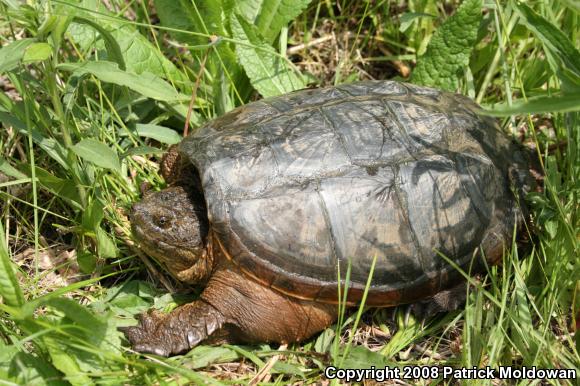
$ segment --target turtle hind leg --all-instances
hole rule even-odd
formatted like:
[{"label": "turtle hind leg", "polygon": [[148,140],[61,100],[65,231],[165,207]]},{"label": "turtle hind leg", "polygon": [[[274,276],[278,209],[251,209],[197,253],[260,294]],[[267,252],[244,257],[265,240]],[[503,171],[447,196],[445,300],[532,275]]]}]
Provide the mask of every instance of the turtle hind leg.
[{"label": "turtle hind leg", "polygon": [[143,353],[150,353],[162,356],[168,356],[178,354],[189,350],[215,333],[216,337],[223,335],[220,333],[225,321],[224,316],[212,306],[202,301],[197,301],[179,307],[167,315],[153,309],[138,316],[139,322],[138,326],[123,327],[119,328],[126,336],[134,350]]},{"label": "turtle hind leg", "polygon": [[449,289],[441,291],[431,297],[412,304],[410,305],[409,310],[411,312],[420,319],[426,319],[439,313],[444,312],[448,312],[457,310],[463,306],[466,300],[468,282],[463,282]]}]

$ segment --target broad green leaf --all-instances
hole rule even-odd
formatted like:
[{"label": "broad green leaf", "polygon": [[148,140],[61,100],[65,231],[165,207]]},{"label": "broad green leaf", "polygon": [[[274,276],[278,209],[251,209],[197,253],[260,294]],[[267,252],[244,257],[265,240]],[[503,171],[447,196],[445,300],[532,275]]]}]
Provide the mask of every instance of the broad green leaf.
[{"label": "broad green leaf", "polygon": [[305,378],[304,374],[306,369],[297,365],[287,362],[282,362],[278,361],[273,364],[272,371],[275,372],[284,374],[295,375],[303,379]]},{"label": "broad green leaf", "polygon": [[435,87],[450,91],[457,90],[463,70],[469,63],[469,58],[476,40],[478,29],[482,16],[482,0],[464,0],[454,15],[447,19],[435,32],[423,56],[419,58],[411,79],[413,83]]},{"label": "broad green leaf", "polygon": [[399,29],[401,32],[405,32],[413,23],[413,22],[419,18],[426,17],[435,18],[435,16],[430,14],[418,12],[409,12],[402,14],[400,17],[400,25]]},{"label": "broad green leaf", "polygon": [[283,27],[293,20],[307,7],[311,0],[242,0],[236,2],[235,6],[238,13],[254,24],[267,43],[272,43],[278,35]]},{"label": "broad green leaf", "polygon": [[235,13],[237,13],[253,24],[254,24],[257,17],[260,12],[261,6],[264,0],[227,0],[226,10],[227,14],[231,16]]},{"label": "broad green leaf", "polygon": [[92,385],[94,384],[90,378],[82,372],[77,362],[74,357],[66,352],[62,344],[52,337],[44,336],[43,340],[54,365],[60,371],[65,374],[65,378],[73,385]]},{"label": "broad green leaf", "polygon": [[18,130],[23,132],[26,136],[27,134],[26,130],[26,125],[19,119],[13,114],[5,111],[0,111],[0,123],[2,123],[6,126],[10,126]]},{"label": "broad green leaf", "polygon": [[34,39],[22,39],[13,42],[5,46],[0,49],[0,73],[10,71],[17,67],[21,61],[26,51],[26,48],[34,43]]},{"label": "broad green leaf", "polygon": [[118,256],[118,251],[116,246],[114,242],[106,232],[100,227],[96,228],[97,251],[99,256],[103,258],[112,258]]},{"label": "broad green leaf", "polygon": [[66,159],[66,151],[62,145],[56,140],[52,138],[46,138],[41,135],[39,130],[35,129],[31,129],[32,137],[33,141],[38,144],[39,147],[52,158],[60,164],[65,170],[69,170],[69,165]]},{"label": "broad green leaf", "polygon": [[82,216],[82,227],[96,239],[98,256],[105,258],[115,257],[118,252],[115,244],[101,226],[101,222],[104,217],[104,212],[102,203],[98,200],[94,200],[88,204]]},{"label": "broad green leaf", "polygon": [[103,168],[114,170],[120,173],[120,163],[117,154],[106,145],[93,139],[83,139],[72,147],[73,152],[83,159]]},{"label": "broad green leaf", "polygon": [[258,28],[268,43],[272,43],[280,33],[282,28],[287,26],[289,22],[295,19],[307,7],[311,0],[265,0],[263,3],[255,23]]},{"label": "broad green leaf", "polygon": [[104,217],[103,205],[99,200],[95,199],[88,204],[83,212],[82,217],[81,223],[84,229],[88,231],[95,231],[99,226],[101,222]]},{"label": "broad green leaf", "polygon": [[580,111],[580,92],[574,93],[562,93],[549,96],[545,96],[530,98],[527,102],[521,101],[512,104],[512,106],[504,105],[496,105],[493,109],[484,111],[485,114],[496,116],[507,116],[515,114],[553,113],[558,112],[565,112]]},{"label": "broad green leaf", "polygon": [[97,30],[101,35],[110,58],[118,64],[121,70],[126,70],[126,66],[123,55],[121,49],[119,45],[113,36],[100,24],[90,19],[83,17],[78,16],[73,19],[74,22],[81,24],[85,24]]},{"label": "broad green leaf", "polygon": [[111,33],[118,42],[127,65],[127,70],[138,74],[147,73],[151,73],[157,76],[165,78],[177,83],[189,83],[187,76],[183,73],[154,46],[130,24],[125,24],[111,31]]},{"label": "broad green leaf", "polygon": [[103,82],[112,83],[120,86],[124,86],[140,94],[153,99],[169,102],[189,99],[189,97],[180,94],[170,85],[164,80],[153,74],[146,72],[139,74],[132,73],[121,70],[116,63],[105,61],[92,61],[83,63],[64,63],[57,66],[58,69],[66,71],[73,72],[73,76],[80,77],[86,74],[92,74]]},{"label": "broad green leaf", "polygon": [[169,33],[178,41],[191,45],[203,45],[208,44],[210,35],[226,36],[225,32],[221,0],[200,0],[193,2],[190,0],[154,0],[156,10],[163,26],[170,27]]},{"label": "broad green leaf", "polygon": [[[69,27],[68,32],[84,51],[92,51],[95,46],[100,49],[106,48],[106,59],[117,62],[122,70],[125,65],[127,71],[139,74],[146,72],[181,83],[188,82],[187,77],[144,36],[130,22],[117,18],[105,7],[101,1],[93,0],[82,0],[79,4],[72,0],[66,0],[71,6],[64,3],[59,4],[62,8],[62,12],[71,13],[77,16]],[[103,38],[103,42],[99,42],[99,38]],[[102,54],[98,58],[103,59]],[[99,33],[95,33],[97,29]]]},{"label": "broad green leaf", "polygon": [[[68,14],[74,17],[67,30],[67,36],[83,51],[90,56],[96,48],[100,50],[107,49],[106,35],[102,34],[95,28],[80,19],[90,20],[97,23],[100,27],[108,31],[105,27],[109,20],[105,21],[106,15],[98,19],[101,12],[105,15],[109,14],[108,10],[94,1],[88,0],[82,0],[79,2],[75,0],[64,0],[56,6],[62,8],[56,11]],[[98,57],[101,58],[102,52],[97,51]],[[114,54],[106,51],[105,55]],[[115,60],[112,56],[109,60],[113,61]]]},{"label": "broad green leaf", "polygon": [[192,361],[188,363],[192,369],[203,368],[215,363],[225,363],[235,361],[240,358],[240,354],[231,348],[206,346],[197,346],[186,355]]},{"label": "broad green leaf", "polygon": [[[107,307],[116,308],[116,312],[120,312],[126,315],[133,315],[137,313],[145,311],[152,307],[154,297],[159,295],[156,289],[152,288],[149,284],[144,282],[134,280],[132,281],[126,282],[121,285],[111,287],[107,290],[106,295],[101,301]],[[91,307],[98,307],[98,303],[92,303]]]},{"label": "broad green leaf", "polygon": [[367,347],[361,346],[355,346],[350,349],[348,354],[343,363],[343,368],[350,369],[367,369],[373,366],[377,368],[384,368],[384,367],[393,364],[384,356],[377,352],[370,351]]},{"label": "broad green leaf", "polygon": [[[68,170],[69,166],[66,160],[66,152],[63,146],[53,138],[45,138],[40,131],[34,128],[31,128],[31,132],[32,140],[52,158],[56,161],[66,170]],[[14,115],[6,112],[0,111],[0,120],[3,124],[11,126],[17,130],[21,135],[27,136],[28,132],[24,123]]]},{"label": "broad green leaf", "polygon": [[236,50],[239,60],[255,89],[264,97],[268,97],[282,94],[304,88],[305,84],[302,76],[294,71],[290,66],[287,60],[279,55],[271,46],[264,42],[257,29],[240,15],[234,14],[231,19],[231,26],[233,35],[240,43],[236,45]]},{"label": "broad green leaf", "polygon": [[49,298],[46,302],[38,304],[52,307],[60,311],[69,319],[74,322],[87,338],[90,341],[98,344],[103,337],[106,329],[106,324],[94,315],[85,307],[73,300],[63,297]]},{"label": "broad green leaf", "polygon": [[149,146],[140,146],[132,148],[131,148],[121,155],[121,158],[123,158],[135,155],[159,154],[161,154],[165,153],[165,151],[161,149]]},{"label": "broad green leaf", "polygon": [[327,328],[319,335],[315,342],[314,346],[314,350],[319,353],[327,353],[330,348],[334,340],[336,334],[334,330],[330,328]]},{"label": "broad green leaf", "polygon": [[18,347],[14,345],[0,345],[0,378],[3,381],[10,381],[15,383],[3,382],[3,384],[10,385],[35,385],[65,386],[68,384],[61,380],[62,374],[50,363],[46,357],[42,358],[38,356],[21,351],[23,346],[19,343]]},{"label": "broad green leaf", "polygon": [[0,295],[6,305],[16,307],[21,306],[24,302],[23,294],[17,279],[11,262],[5,237],[4,228],[0,222]]},{"label": "broad green leaf", "polygon": [[77,262],[81,271],[85,274],[92,274],[96,266],[97,259],[95,255],[89,252],[77,251]]},{"label": "broad green leaf", "polygon": [[151,124],[136,124],[136,130],[137,134],[142,137],[151,138],[165,144],[175,144],[180,142],[182,138],[175,130],[165,127],[157,125]]},{"label": "broad green leaf", "polygon": [[[232,44],[219,41],[211,43],[210,36],[229,36],[225,24],[231,12],[223,9],[222,0],[201,0],[193,2],[189,0],[154,0],[162,26],[170,28],[169,33],[175,40],[188,45],[193,56],[202,56],[204,50],[209,54],[205,69],[214,77],[212,81],[214,102],[218,115],[229,110],[222,107],[234,104],[229,99],[231,87],[236,87],[240,95],[251,92],[251,87],[244,87],[248,82],[232,48]],[[228,77],[221,76],[227,71]],[[193,70],[198,73],[199,68]]]},{"label": "broad green leaf", "polygon": [[26,47],[22,60],[23,63],[30,63],[34,62],[43,61],[49,59],[52,53],[52,47],[48,43],[43,42],[39,43],[34,43]]},{"label": "broad green leaf", "polygon": [[76,184],[70,179],[65,179],[57,177],[45,170],[39,167],[36,167],[35,172],[40,185],[52,193],[68,201],[79,209],[82,209],[81,202]]},{"label": "broad green leaf", "polygon": [[[536,36],[543,44],[546,50],[554,56],[556,60],[549,60],[549,62],[557,74],[561,71],[560,67],[563,66],[571,70],[577,78],[580,78],[580,52],[573,44],[567,36],[551,23],[540,15],[534,12],[531,8],[524,4],[514,3],[517,11],[519,13],[528,29],[533,32]],[[576,86],[580,86],[579,82]]]}]

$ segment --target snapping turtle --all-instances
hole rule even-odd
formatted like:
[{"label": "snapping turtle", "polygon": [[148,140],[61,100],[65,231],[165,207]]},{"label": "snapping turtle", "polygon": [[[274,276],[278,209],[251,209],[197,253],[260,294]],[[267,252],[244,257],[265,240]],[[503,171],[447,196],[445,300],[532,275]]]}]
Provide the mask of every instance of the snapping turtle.
[{"label": "snapping turtle", "polygon": [[[140,316],[140,325],[123,329],[135,350],[163,355],[177,354],[204,342],[293,342],[303,340],[331,324],[336,319],[340,274],[342,291],[347,287],[347,303],[354,305],[361,300],[369,274],[374,266],[366,305],[389,306],[427,299],[459,283],[461,276],[443,255],[465,270],[497,262],[523,216],[517,198],[533,184],[524,152],[498,129],[494,119],[478,115],[476,105],[464,96],[392,81],[372,81],[319,89],[304,90],[244,105],[208,123],[180,143],[176,158],[166,158],[165,174],[170,183],[168,189],[147,195],[142,202],[135,204],[130,217],[134,234],[144,251],[160,260],[179,281],[206,286],[199,299],[167,314],[152,312]],[[346,271],[350,269],[350,279],[345,286]]]}]

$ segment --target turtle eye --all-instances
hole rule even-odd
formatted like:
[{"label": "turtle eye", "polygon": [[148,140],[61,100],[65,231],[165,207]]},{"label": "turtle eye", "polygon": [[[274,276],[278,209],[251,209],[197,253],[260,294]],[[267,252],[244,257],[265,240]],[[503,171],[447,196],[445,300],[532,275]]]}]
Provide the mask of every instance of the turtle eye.
[{"label": "turtle eye", "polygon": [[157,216],[155,216],[154,221],[157,226],[161,228],[167,228],[170,224],[170,220],[167,216],[161,215]]}]

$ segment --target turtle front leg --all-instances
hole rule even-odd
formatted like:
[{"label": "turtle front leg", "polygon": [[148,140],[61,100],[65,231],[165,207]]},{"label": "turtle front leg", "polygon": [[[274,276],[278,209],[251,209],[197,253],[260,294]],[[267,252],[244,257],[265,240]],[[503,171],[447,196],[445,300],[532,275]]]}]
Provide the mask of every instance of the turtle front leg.
[{"label": "turtle front leg", "polygon": [[151,353],[162,356],[174,355],[187,351],[206,339],[223,327],[226,318],[217,310],[203,301],[197,301],[179,307],[167,315],[153,309],[138,316],[140,325],[120,328],[131,344],[134,350],[143,353]]}]

